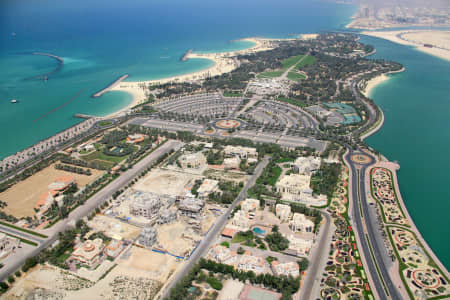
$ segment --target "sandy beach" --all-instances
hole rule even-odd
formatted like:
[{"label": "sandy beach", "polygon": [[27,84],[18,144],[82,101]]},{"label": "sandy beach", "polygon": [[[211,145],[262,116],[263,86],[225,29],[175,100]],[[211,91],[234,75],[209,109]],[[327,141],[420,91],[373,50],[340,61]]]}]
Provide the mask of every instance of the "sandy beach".
[{"label": "sandy beach", "polygon": [[[431,30],[409,30],[405,31],[364,31],[360,34],[381,38],[400,44],[412,46],[416,47],[419,50],[431,55],[450,61],[450,31]],[[431,45],[433,47],[424,47],[425,44]]]},{"label": "sandy beach", "polygon": [[[176,83],[201,81],[210,76],[215,76],[230,72],[239,67],[239,62],[233,58],[239,55],[249,54],[273,49],[272,43],[272,39],[252,38],[241,39],[256,44],[248,49],[228,52],[210,53],[192,52],[187,55],[187,59],[208,59],[213,61],[215,63],[210,67],[203,70],[191,73],[154,80],[130,82],[123,81],[110,89],[112,91],[120,91],[130,93],[133,97],[133,101],[126,107],[105,117],[108,118],[118,115],[128,110],[132,107],[142,103],[146,101],[148,97],[148,87],[154,84],[162,84],[171,82]],[[308,39],[313,37],[308,35]]]},{"label": "sandy beach", "polygon": [[388,75],[384,74],[381,75],[376,77],[375,77],[368,81],[366,86],[363,92],[364,95],[369,98],[372,91],[375,87],[381,83],[386,81],[390,79]]}]

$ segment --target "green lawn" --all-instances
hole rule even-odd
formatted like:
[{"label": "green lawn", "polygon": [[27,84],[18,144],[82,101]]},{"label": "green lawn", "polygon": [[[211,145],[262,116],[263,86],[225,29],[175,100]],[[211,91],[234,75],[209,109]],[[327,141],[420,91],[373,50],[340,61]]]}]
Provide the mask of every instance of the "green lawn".
[{"label": "green lawn", "polygon": [[278,97],[277,100],[280,101],[292,104],[302,108],[307,106],[307,104],[306,104],[300,100],[291,99],[282,97]]},{"label": "green lawn", "polygon": [[112,121],[102,121],[97,124],[101,127],[103,127],[107,126],[112,125]]},{"label": "green lawn", "polygon": [[257,78],[272,78],[279,77],[285,72],[283,71],[266,71],[268,72],[264,72],[257,75]]},{"label": "green lawn", "polygon": [[261,78],[272,78],[279,77],[288,69],[299,62],[303,57],[305,55],[299,55],[291,57],[290,57],[282,61],[282,66],[281,70],[275,71],[269,71],[261,73],[256,77]]},{"label": "green lawn", "polygon": [[236,235],[232,238],[231,243],[241,243],[245,241],[246,241],[247,238],[246,237],[241,235],[238,233],[236,234],[234,234]]},{"label": "green lawn", "polygon": [[269,183],[271,186],[275,186],[275,185],[282,172],[282,168],[277,165],[276,165],[272,168],[273,176],[269,179]]},{"label": "green lawn", "polygon": [[304,74],[298,73],[294,71],[292,71],[288,73],[287,78],[291,80],[299,82],[300,81],[306,78],[306,76]]},{"label": "green lawn", "polygon": [[85,156],[83,156],[83,159],[87,161],[99,160],[114,163],[118,163],[122,161],[128,157],[128,155],[122,156],[112,156],[106,155],[102,152],[100,151],[96,151],[92,153]]},{"label": "green lawn", "polygon": [[316,59],[314,56],[309,55],[303,59],[297,66],[297,69],[300,69],[306,66],[309,66],[315,63]]},{"label": "green lawn", "polygon": [[283,60],[282,63],[282,68],[284,71],[296,64],[305,56],[303,55],[297,55]]}]

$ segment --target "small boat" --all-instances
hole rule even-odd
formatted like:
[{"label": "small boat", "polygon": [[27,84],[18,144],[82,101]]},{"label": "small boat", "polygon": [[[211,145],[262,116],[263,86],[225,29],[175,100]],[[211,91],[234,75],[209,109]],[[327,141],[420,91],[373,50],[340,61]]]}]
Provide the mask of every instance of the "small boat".
[{"label": "small boat", "polygon": [[11,104],[18,103],[18,100],[14,99],[13,99],[9,102],[13,103]]}]

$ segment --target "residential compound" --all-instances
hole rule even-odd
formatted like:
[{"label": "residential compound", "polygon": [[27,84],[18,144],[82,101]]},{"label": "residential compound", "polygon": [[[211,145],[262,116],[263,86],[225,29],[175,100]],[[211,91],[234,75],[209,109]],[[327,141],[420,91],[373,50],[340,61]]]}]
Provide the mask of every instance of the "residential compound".
[{"label": "residential compound", "polygon": [[275,209],[276,215],[280,220],[281,222],[288,221],[290,217],[291,212],[291,208],[289,205],[281,204],[277,204]]},{"label": "residential compound", "polygon": [[224,159],[223,164],[225,170],[238,170],[240,166],[241,160],[238,156],[234,157],[229,157]]},{"label": "residential compound", "polygon": [[298,213],[294,213],[293,217],[289,224],[290,227],[293,232],[306,232],[308,233],[313,232],[314,228],[314,224],[311,220],[307,219],[305,215],[303,214]]},{"label": "residential compound", "polygon": [[253,256],[251,252],[250,251],[246,251],[239,259],[237,267],[238,269],[246,271],[252,271],[256,273],[256,274],[263,273],[265,270],[265,263],[264,259],[258,256]]},{"label": "residential compound", "polygon": [[210,248],[206,257],[208,259],[210,259],[220,263],[231,265],[235,265],[238,261],[238,257],[237,252],[233,251],[226,247],[221,245],[216,244]]},{"label": "residential compound", "polygon": [[210,179],[205,179],[200,186],[197,191],[198,195],[198,197],[202,199],[206,199],[211,193],[216,193],[221,192],[219,188],[219,181]]},{"label": "residential compound", "polygon": [[272,271],[273,271],[275,275],[280,276],[280,275],[296,277],[299,276],[299,265],[295,262],[293,262],[281,263],[277,261],[273,261],[271,264]]},{"label": "residential compound", "polygon": [[250,251],[245,251],[244,255],[239,255],[235,252],[226,247],[219,245],[213,245],[210,249],[206,257],[208,259],[210,259],[220,263],[231,265],[241,270],[246,271],[252,271],[258,274],[265,272],[266,266],[264,259],[258,256],[253,256]]},{"label": "residential compound", "polygon": [[308,156],[310,157],[299,157],[294,161],[296,162],[291,163],[291,167],[293,171],[300,174],[311,175],[315,171],[319,169],[321,164],[321,159],[322,158],[318,157]]},{"label": "residential compound", "polygon": [[247,213],[241,210],[238,210],[234,215],[231,223],[235,228],[236,229],[240,231],[246,231],[249,229],[250,223]]},{"label": "residential compound", "polygon": [[285,175],[275,184],[276,191],[282,195],[282,199],[287,201],[296,202],[308,205],[314,205],[319,206],[323,205],[327,203],[327,199],[325,195],[313,195],[313,191],[310,187],[311,176],[302,174],[288,174],[290,175]]},{"label": "residential compound", "polygon": [[281,178],[276,184],[276,191],[284,195],[290,195],[294,199],[306,198],[312,196],[312,190],[310,187],[310,176],[306,175],[298,174],[289,174],[291,175],[286,175]]},{"label": "residential compound", "polygon": [[78,246],[75,246],[76,248],[69,260],[76,261],[79,263],[92,267],[93,266],[100,262],[100,256],[104,249],[103,239],[98,238],[97,239],[84,241],[84,243]]},{"label": "residential compound", "polygon": [[255,212],[260,206],[260,201],[256,199],[248,198],[241,204],[241,210],[247,213]]},{"label": "residential compound", "polygon": [[206,164],[206,159],[204,155],[200,152],[196,152],[198,153],[183,154],[178,160],[178,161],[183,169],[193,168],[197,169]]},{"label": "residential compound", "polygon": [[224,154],[229,157],[236,156],[237,156],[241,159],[254,160],[258,158],[258,153],[256,149],[256,148],[245,147],[239,146],[235,146],[227,145],[224,149]]},{"label": "residential compound", "polygon": [[42,193],[40,197],[35,206],[35,210],[37,211],[36,218],[41,219],[53,204],[56,200],[59,206],[62,202],[63,197],[63,193],[73,185],[77,183],[74,178],[70,176],[60,176],[53,181],[48,187],[48,191]]}]

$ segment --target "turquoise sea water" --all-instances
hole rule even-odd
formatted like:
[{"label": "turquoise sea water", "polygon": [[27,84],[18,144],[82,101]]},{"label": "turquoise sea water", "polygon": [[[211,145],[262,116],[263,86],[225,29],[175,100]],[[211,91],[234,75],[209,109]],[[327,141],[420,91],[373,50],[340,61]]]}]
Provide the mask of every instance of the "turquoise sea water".
[{"label": "turquoise sea water", "polygon": [[[130,103],[131,98],[128,94],[117,92],[108,93],[97,99],[89,97],[123,74],[130,74],[129,81],[154,79],[192,72],[206,68],[212,64],[210,60],[198,59],[180,63],[179,59],[188,48],[200,51],[227,51],[248,48],[252,43],[241,41],[230,43],[229,41],[252,36],[285,37],[295,33],[304,33],[343,28],[354,10],[352,6],[316,1],[299,1],[283,0],[275,2],[266,0],[231,1],[180,0],[152,1],[130,0],[100,0],[94,1],[44,0],[40,1],[18,0],[0,1],[0,94],[0,129],[14,129],[1,131],[0,159],[81,121],[72,117],[76,113],[103,115],[116,111]],[[30,51],[48,52],[62,57],[65,63],[61,71],[51,76],[48,82],[23,80],[28,77],[50,72],[57,65],[57,61],[48,57],[16,54]],[[35,122],[41,116],[68,101],[81,91],[80,96],[63,108]],[[10,99],[18,99],[21,103],[12,105]]]},{"label": "turquoise sea water", "polygon": [[385,122],[380,131],[367,139],[367,143],[379,151],[390,160],[399,162],[400,168],[398,173],[399,185],[403,199],[411,216],[424,238],[446,267],[450,268],[450,231],[448,213],[450,209],[450,194],[447,186],[450,182],[450,130],[450,95],[450,62],[423,53],[410,47],[396,44],[376,38],[363,37],[362,41],[373,45],[377,48],[376,58],[382,58],[401,62],[406,68],[405,72],[391,76],[391,79],[377,86],[370,95],[383,110],[385,114]]}]

